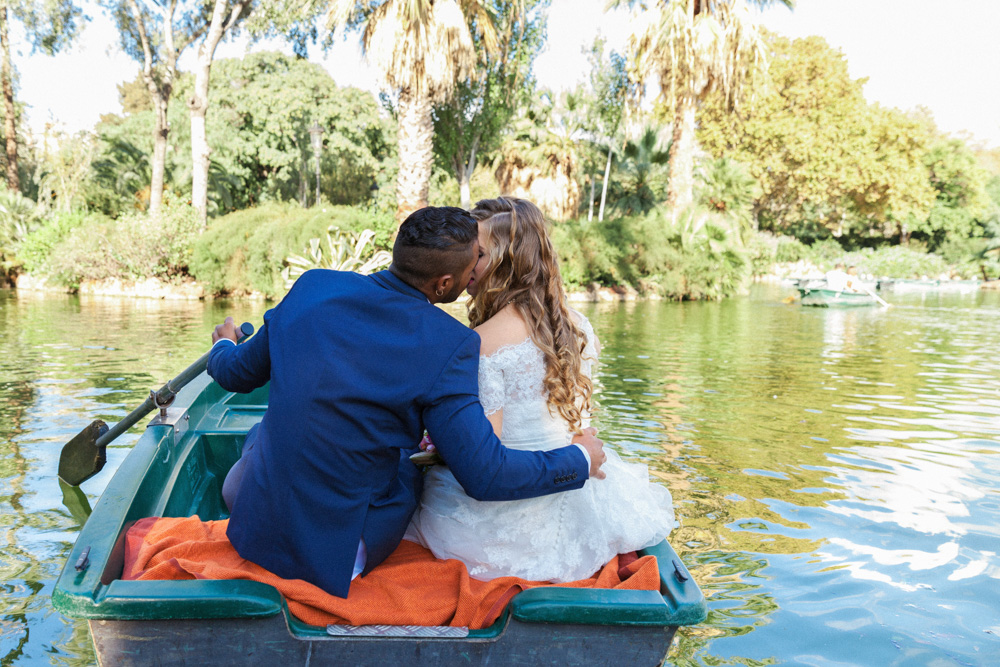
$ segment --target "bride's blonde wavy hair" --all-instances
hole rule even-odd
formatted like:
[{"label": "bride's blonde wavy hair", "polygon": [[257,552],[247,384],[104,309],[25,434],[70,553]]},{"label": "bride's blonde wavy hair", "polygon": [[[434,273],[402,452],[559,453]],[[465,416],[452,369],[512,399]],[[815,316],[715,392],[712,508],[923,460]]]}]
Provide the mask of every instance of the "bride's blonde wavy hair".
[{"label": "bride's blonde wavy hair", "polygon": [[512,302],[526,323],[533,341],[542,352],[546,363],[544,386],[547,392],[549,409],[557,411],[575,433],[580,433],[584,412],[591,412],[592,382],[582,371],[582,355],[587,342],[585,334],[570,316],[556,255],[548,233],[548,225],[541,211],[531,201],[504,196],[477,202],[471,213],[489,237],[489,263],[482,275],[477,277],[478,292],[469,302],[468,313],[471,326],[476,327],[491,318]]}]

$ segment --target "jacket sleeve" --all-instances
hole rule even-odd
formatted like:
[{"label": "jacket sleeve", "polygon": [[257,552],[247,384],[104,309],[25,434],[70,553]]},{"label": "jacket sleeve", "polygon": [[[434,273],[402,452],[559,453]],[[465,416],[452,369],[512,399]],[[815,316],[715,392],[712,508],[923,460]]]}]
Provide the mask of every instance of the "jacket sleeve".
[{"label": "jacket sleeve", "polygon": [[585,456],[577,446],[571,445],[548,451],[522,451],[505,448],[494,433],[478,399],[478,368],[480,344],[478,335],[472,332],[458,348],[436,381],[423,411],[424,423],[440,454],[468,495],[477,500],[513,500],[540,496],[582,487],[588,477],[589,467]]},{"label": "jacket sleeve", "polygon": [[241,393],[247,393],[269,382],[271,369],[268,336],[268,324],[276,309],[265,312],[263,325],[248,341],[240,345],[218,344],[211,349],[207,367],[208,374],[226,390]]}]

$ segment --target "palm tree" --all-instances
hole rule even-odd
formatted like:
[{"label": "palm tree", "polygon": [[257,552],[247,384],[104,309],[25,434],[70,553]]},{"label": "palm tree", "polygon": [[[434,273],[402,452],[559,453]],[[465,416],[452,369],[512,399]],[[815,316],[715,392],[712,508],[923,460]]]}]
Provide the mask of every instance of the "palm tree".
[{"label": "palm tree", "polygon": [[702,164],[700,169],[698,193],[699,203],[709,210],[728,215],[740,224],[741,236],[754,227],[753,207],[755,201],[761,194],[761,186],[748,172],[745,166],[731,159],[724,157]]},{"label": "palm tree", "polygon": [[427,205],[430,178],[433,159],[433,104],[449,100],[457,82],[473,75],[477,58],[470,26],[474,26],[489,49],[496,49],[496,37],[493,21],[485,4],[479,0],[384,0],[359,3],[355,0],[330,0],[326,24],[331,28],[364,26],[362,38],[366,58],[381,74],[384,88],[397,94],[398,133],[397,223],[401,223],[412,211]]},{"label": "palm tree", "polygon": [[617,195],[613,207],[620,216],[635,215],[648,212],[659,203],[665,181],[664,167],[669,161],[669,146],[664,150],[657,128],[648,125],[637,138],[627,141],[622,151],[619,169],[619,183]]},{"label": "palm tree", "polygon": [[[733,107],[739,102],[745,87],[766,68],[766,52],[761,33],[751,13],[751,5],[763,7],[779,1],[791,9],[795,0],[659,0],[645,12],[645,28],[633,36],[631,45],[635,52],[639,78],[658,78],[661,96],[673,113],[673,134],[670,153],[667,204],[674,211],[692,204],[693,199],[695,134],[695,115],[699,102],[712,91],[719,90]],[[615,0],[614,5],[638,5],[637,0]]]}]

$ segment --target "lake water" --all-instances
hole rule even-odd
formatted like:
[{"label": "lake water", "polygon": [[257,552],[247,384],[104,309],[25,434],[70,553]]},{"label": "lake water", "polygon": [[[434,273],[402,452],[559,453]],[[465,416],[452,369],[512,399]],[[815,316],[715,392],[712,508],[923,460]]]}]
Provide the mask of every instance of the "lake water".
[{"label": "lake water", "polygon": [[[1000,292],[959,295],[887,295],[894,308],[812,309],[781,303],[790,290],[757,287],[750,295],[717,303],[600,304],[584,307],[603,342],[597,421],[606,442],[626,457],[647,463],[654,478],[672,490],[681,527],[670,538],[708,597],[709,617],[703,625],[680,631],[669,662],[682,665],[1000,665]],[[71,297],[0,291],[0,665],[90,665],[96,662],[85,623],[66,619],[52,609],[48,596],[80,527],[63,500],[55,475],[60,446],[93,419],[115,422],[206,349],[212,325],[228,315],[259,324],[265,304],[242,302],[187,303]],[[82,485],[92,505],[142,431],[136,428],[110,447],[106,470]]]}]

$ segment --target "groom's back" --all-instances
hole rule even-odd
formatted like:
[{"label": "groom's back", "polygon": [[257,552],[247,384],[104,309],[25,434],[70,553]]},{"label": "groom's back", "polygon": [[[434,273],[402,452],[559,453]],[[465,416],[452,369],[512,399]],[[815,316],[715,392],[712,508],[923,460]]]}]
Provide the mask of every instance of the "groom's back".
[{"label": "groom's back", "polygon": [[[474,333],[386,271],[371,277],[317,269],[304,274],[281,304],[264,317],[270,380],[270,402],[234,506],[228,534],[241,555],[282,576],[305,579],[339,595],[345,596],[359,538],[364,537],[371,562],[380,562],[398,542],[413,509],[420,475],[405,458],[422,436],[422,407],[435,396],[435,381],[454,354]],[[475,377],[467,386],[475,393]]]}]

